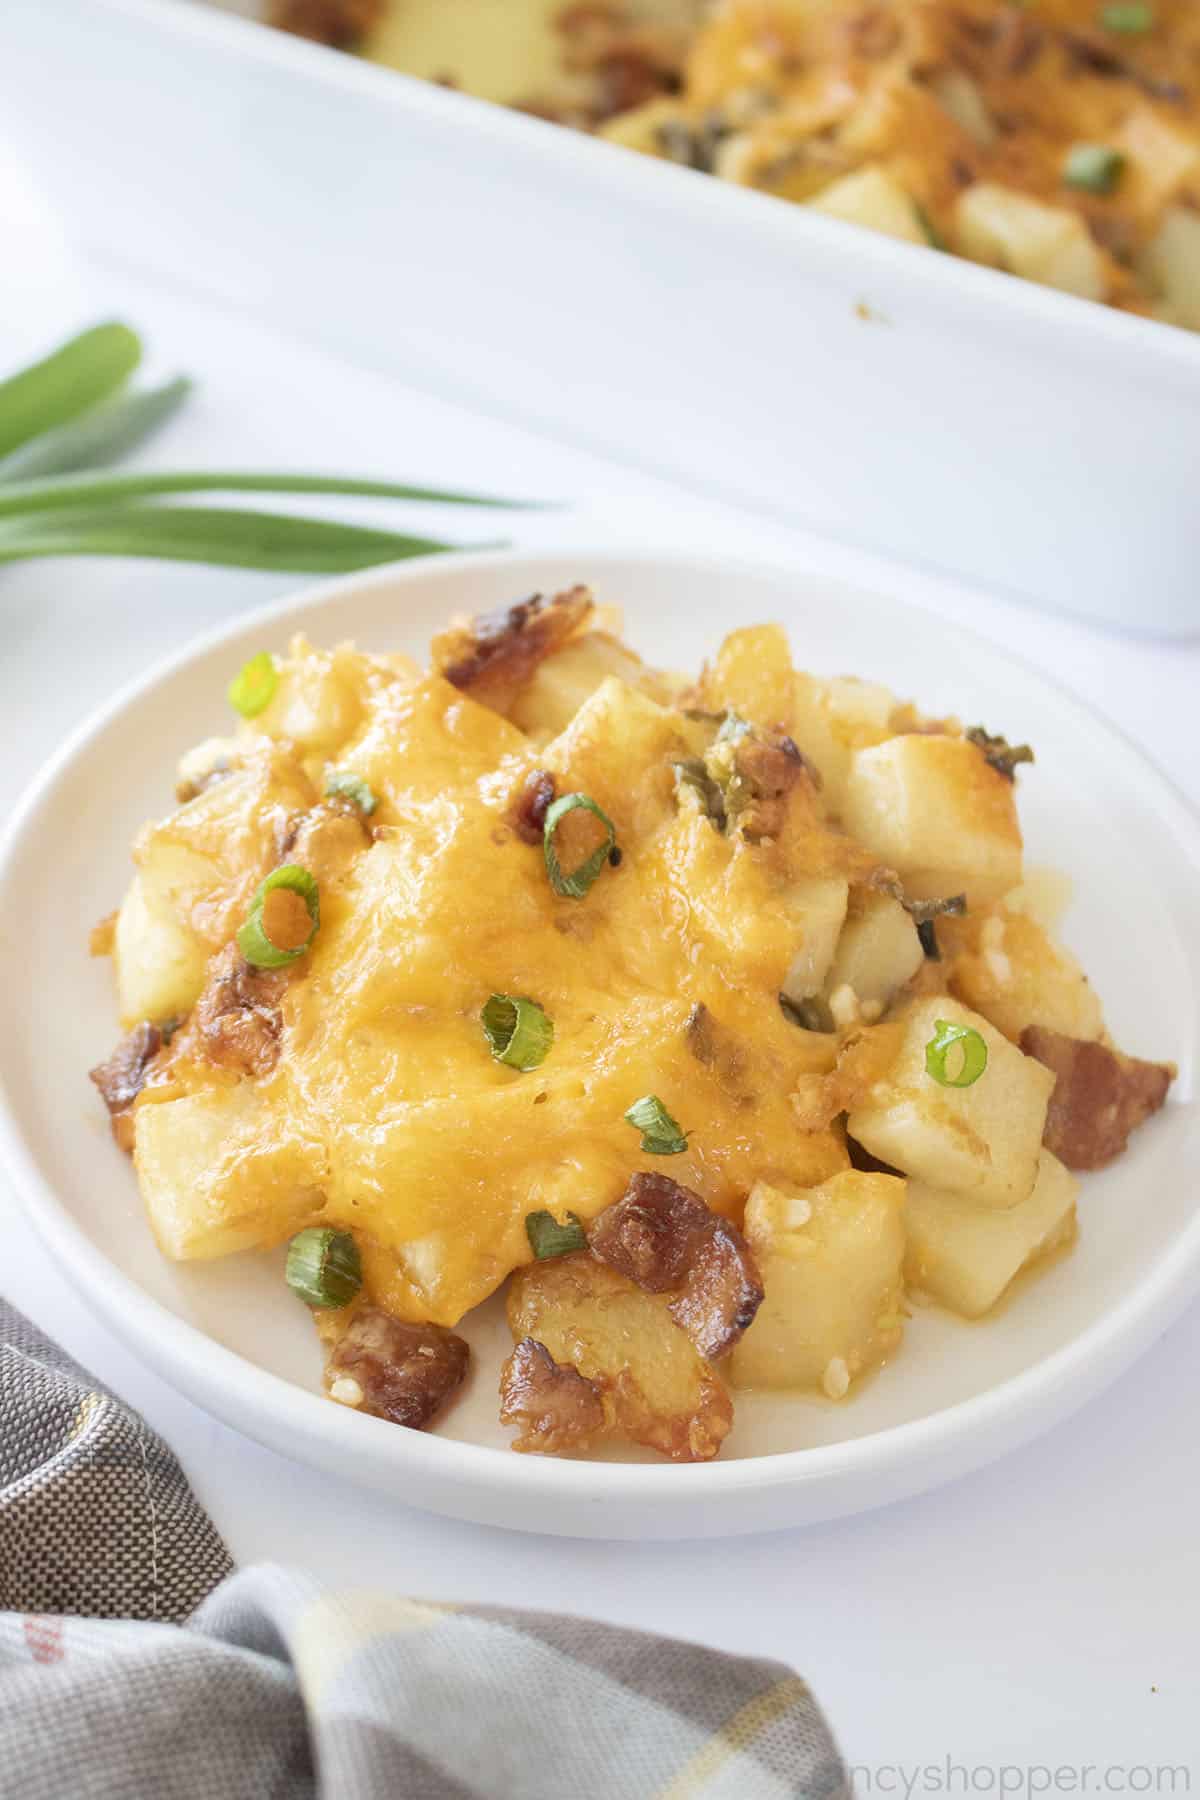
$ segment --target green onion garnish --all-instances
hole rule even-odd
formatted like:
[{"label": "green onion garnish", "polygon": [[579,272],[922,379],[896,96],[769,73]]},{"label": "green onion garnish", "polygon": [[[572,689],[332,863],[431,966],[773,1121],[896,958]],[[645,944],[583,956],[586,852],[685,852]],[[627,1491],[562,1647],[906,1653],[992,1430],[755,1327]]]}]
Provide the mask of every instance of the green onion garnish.
[{"label": "green onion garnish", "polygon": [[1124,170],[1126,159],[1122,152],[1107,146],[1090,144],[1077,144],[1068,151],[1063,167],[1063,181],[1067,186],[1099,195],[1106,195],[1113,192]]},{"label": "green onion garnish", "polygon": [[[565,897],[580,898],[585,896],[615,849],[616,827],[594,800],[582,793],[570,793],[554,801],[546,811],[543,834],[544,858],[548,876],[556,893]],[[555,834],[560,823],[567,814],[576,809],[584,809],[596,817],[605,828],[605,841],[570,873],[562,870],[554,844]]]},{"label": "green onion garnish", "polygon": [[568,1211],[564,1223],[559,1223],[548,1210],[542,1209],[525,1216],[526,1230],[535,1258],[543,1260],[574,1252],[586,1248],[586,1237],[578,1216]]},{"label": "green onion garnish", "polygon": [[522,1071],[532,1070],[544,1061],[553,1043],[554,1026],[541,1007],[529,998],[493,993],[481,1011],[481,1023],[493,1057],[500,1062]]},{"label": "green onion garnish", "polygon": [[286,1280],[293,1293],[311,1307],[325,1309],[341,1308],[354,1299],[362,1285],[361,1259],[355,1240],[350,1234],[332,1229],[313,1227],[305,1230],[293,1237],[289,1245],[286,1264]]},{"label": "green onion garnish", "polygon": [[642,1133],[641,1149],[645,1154],[668,1155],[686,1152],[688,1147],[687,1134],[683,1133],[677,1121],[671,1116],[657,1096],[648,1094],[636,1101],[624,1114],[624,1119]]},{"label": "green onion garnish", "polygon": [[1105,5],[1100,9],[1100,22],[1103,28],[1113,32],[1134,35],[1144,34],[1153,28],[1155,20],[1153,7],[1144,0],[1114,0],[1114,3]]},{"label": "green onion garnish", "polygon": [[[974,1084],[984,1073],[988,1062],[988,1049],[985,1040],[976,1029],[939,1018],[935,1023],[935,1036],[926,1044],[926,1072],[943,1087],[965,1088]],[[962,1059],[957,1074],[951,1074],[948,1067],[949,1054],[955,1045],[962,1045]]]},{"label": "green onion garnish", "polygon": [[260,714],[268,705],[276,692],[279,676],[271,653],[263,651],[257,654],[244,664],[229,686],[228,697],[230,704],[243,718],[251,718]]},{"label": "green onion garnish", "polygon": [[350,771],[333,770],[327,775],[325,793],[327,797],[345,798],[367,817],[374,812],[378,804],[377,797],[367,782]]},{"label": "green onion garnish", "polygon": [[[280,866],[264,879],[253,898],[249,915],[237,934],[237,944],[245,960],[255,967],[269,969],[283,968],[294,962],[309,948],[319,928],[320,918],[318,885],[309,871],[297,865]],[[303,908],[288,898],[298,896]],[[302,936],[307,916],[307,931]]]}]

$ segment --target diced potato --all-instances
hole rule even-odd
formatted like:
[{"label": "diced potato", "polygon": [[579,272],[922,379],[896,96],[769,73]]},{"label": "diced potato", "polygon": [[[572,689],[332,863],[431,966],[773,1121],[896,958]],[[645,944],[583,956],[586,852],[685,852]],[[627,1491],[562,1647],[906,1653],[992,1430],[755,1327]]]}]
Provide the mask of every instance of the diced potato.
[{"label": "diced potato", "polygon": [[800,671],[795,676],[792,709],[792,734],[805,755],[817,766],[823,780],[822,797],[829,812],[841,813],[852,753],[856,749],[879,743],[890,735],[890,718],[897,704],[895,695],[886,687],[849,677],[822,679]]},{"label": "diced potato", "polygon": [[1107,287],[1103,256],[1091,237],[1085,219],[1068,208],[1051,206],[998,184],[979,182],[966,189],[958,200],[956,216],[958,250],[971,259],[1091,300],[1103,300]]},{"label": "diced potato", "polygon": [[1102,1037],[1104,1026],[1101,1004],[1081,966],[1067,950],[1055,944],[1031,916],[1003,911],[977,919],[967,918],[945,929],[948,939],[961,946],[954,958],[951,977],[952,992],[1016,1042],[1027,1027],[1037,1024],[1072,1038],[1092,1040]]},{"label": "diced potato", "polygon": [[202,989],[209,949],[180,919],[164,890],[138,874],[130,886],[117,917],[113,947],[121,1024],[128,1028],[144,1019],[159,1023],[188,1012]]},{"label": "diced potato", "polygon": [[142,1098],[136,1105],[134,1159],[143,1196],[160,1250],[175,1260],[211,1259],[238,1250],[277,1243],[309,1223],[322,1205],[323,1154],[319,1143],[304,1137],[254,1083],[243,1081],[205,1088],[170,1099]]},{"label": "diced potato", "polygon": [[359,688],[363,662],[353,651],[318,651],[300,637],[291,646],[288,657],[279,664],[278,686],[269,704],[252,722],[253,730],[297,746],[305,757],[330,758],[355,734],[363,719],[363,708]]},{"label": "diced potato", "polygon": [[597,134],[608,141],[642,153],[662,157],[664,153],[659,133],[662,126],[681,125],[686,129],[687,119],[682,116],[678,99],[672,96],[661,96],[606,120],[598,128]]},{"label": "diced potato", "polygon": [[845,923],[827,979],[827,989],[830,994],[848,985],[862,1005],[883,1010],[923,964],[924,953],[915,925],[905,908],[889,894],[858,890]]},{"label": "diced potato", "polygon": [[1193,127],[1176,125],[1164,118],[1162,110],[1146,104],[1133,109],[1109,141],[1128,156],[1129,166],[1122,179],[1122,200],[1145,217],[1155,218],[1183,189],[1193,183],[1200,169],[1200,147]]},{"label": "diced potato", "polygon": [[1044,1149],[1039,1154],[1037,1180],[1029,1197],[1004,1211],[980,1208],[962,1195],[910,1180],[905,1211],[907,1242],[905,1273],[908,1284],[966,1317],[978,1317],[993,1307],[1020,1269],[1069,1239],[1074,1230],[1077,1181],[1052,1154]]},{"label": "diced potato", "polygon": [[838,878],[812,877],[795,883],[790,887],[788,898],[793,904],[801,932],[800,942],[781,990],[787,999],[796,1004],[819,993],[826,984],[846,915],[849,895],[848,882]]},{"label": "diced potato", "polygon": [[930,83],[931,91],[941,105],[976,144],[986,149],[995,143],[998,132],[981,90],[968,74],[956,68],[948,68],[938,72]]},{"label": "diced potato", "polygon": [[776,624],[741,628],[729,634],[721,645],[713,664],[705,669],[700,683],[703,705],[715,709],[730,708],[762,730],[787,729],[792,716],[794,675],[786,631]]},{"label": "diced potato", "polygon": [[1200,331],[1200,213],[1177,206],[1167,210],[1158,232],[1139,261],[1139,273],[1153,291],[1161,296],[1158,315],[1169,322]]},{"label": "diced potato", "polygon": [[515,1342],[530,1336],[547,1349],[555,1362],[575,1368],[610,1404],[616,1432],[677,1460],[705,1460],[715,1455],[733,1420],[732,1404],[725,1386],[668,1313],[664,1297],[647,1293],[586,1253],[531,1264],[514,1275],[508,1299],[508,1318]]},{"label": "diced potato", "polygon": [[177,797],[182,799],[192,797],[201,790],[215,776],[236,766],[244,746],[243,740],[236,737],[214,737],[204,740],[183,755],[176,768]]},{"label": "diced potato", "polygon": [[674,785],[671,757],[687,749],[675,715],[615,676],[606,677],[579,709],[564,730],[546,746],[540,759],[551,772],[570,775],[571,786],[590,795],[626,831],[635,835],[657,820]]},{"label": "diced potato", "polygon": [[913,898],[936,898],[965,893],[971,906],[999,897],[1020,882],[1022,844],[1012,784],[988,764],[979,750],[964,738],[914,732],[854,753],[841,812],[846,829],[902,875],[907,893]]},{"label": "diced potato", "polygon": [[899,1344],[902,1331],[903,1206],[905,1183],[892,1176],[848,1170],[819,1185],[789,1194],[761,1182],[754,1187],[746,1207],[744,1231],[758,1261],[766,1295],[755,1319],[731,1355],[734,1386],[817,1388],[840,1399],[855,1376],[878,1362]]},{"label": "diced potato", "polygon": [[643,668],[639,658],[617,639],[602,632],[589,632],[570,641],[566,646],[539,664],[508,712],[513,722],[530,735],[552,736],[564,730],[578,711],[607,677],[613,676],[632,687],[636,685]]},{"label": "diced potato", "polygon": [[[847,1116],[848,1133],[881,1160],[928,1184],[958,1191],[989,1207],[1008,1208],[1027,1198],[1032,1189],[1054,1077],[1040,1063],[1024,1055],[984,1018],[945,995],[919,1002],[906,1016],[900,1051],[890,1071]],[[985,1071],[968,1087],[943,1086],[926,1071],[926,1049],[941,1019],[978,1030],[988,1049]]]},{"label": "diced potato", "polygon": [[928,241],[912,198],[895,178],[880,167],[867,167],[836,180],[808,204],[812,210],[910,242],[923,244]]}]

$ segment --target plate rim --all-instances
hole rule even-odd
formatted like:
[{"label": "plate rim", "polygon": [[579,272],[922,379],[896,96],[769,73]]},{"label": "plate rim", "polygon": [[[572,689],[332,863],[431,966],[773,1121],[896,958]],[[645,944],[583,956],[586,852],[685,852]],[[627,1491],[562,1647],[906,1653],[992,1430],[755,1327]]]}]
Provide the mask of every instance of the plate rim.
[{"label": "plate rim", "polygon": [[[630,1502],[664,1513],[678,1500],[719,1499],[749,1490],[809,1489],[927,1462],[929,1474],[904,1490],[913,1493],[947,1479],[934,1457],[953,1454],[956,1474],[977,1468],[1040,1434],[1117,1377],[1169,1328],[1200,1288],[1200,1209],[1151,1271],[1114,1308],[1050,1354],[977,1394],[911,1420],[839,1442],[699,1464],[629,1463],[531,1456],[424,1432],[399,1433],[385,1421],[354,1415],[253,1362],[173,1312],[117,1267],[78,1225],[44,1173],[0,1070],[0,1161],[27,1218],[74,1286],[127,1350],[192,1401],[257,1441],[361,1480],[364,1457],[376,1485],[388,1487],[406,1471],[474,1493],[503,1491],[508,1500]],[[727,579],[820,579],[944,628],[945,618],[935,610],[865,580],[824,572],[812,555],[752,557],[648,546],[562,543],[491,551],[465,551],[383,565],[300,588],[203,631],[121,687],[78,725],[27,786],[0,836],[0,903],[13,880],[20,854],[36,833],[41,807],[81,756],[130,706],[199,657],[252,633],[380,586],[451,582],[461,573],[519,572],[574,561],[589,572],[633,565],[682,573],[702,567]],[[1171,821],[1182,860],[1200,874],[1200,818],[1185,795],[1124,731],[1035,665],[984,635],[955,625],[956,644],[997,658],[1056,701],[1079,724],[1112,740]],[[270,1420],[269,1431],[244,1421],[246,1412]],[[865,1497],[837,1512],[865,1509],[875,1502]],[[716,1530],[746,1529],[735,1521]]]}]

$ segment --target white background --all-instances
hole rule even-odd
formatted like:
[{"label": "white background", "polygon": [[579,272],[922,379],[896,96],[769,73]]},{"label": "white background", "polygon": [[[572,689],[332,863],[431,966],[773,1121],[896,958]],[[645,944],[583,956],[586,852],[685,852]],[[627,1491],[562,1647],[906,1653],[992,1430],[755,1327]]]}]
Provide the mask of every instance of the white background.
[{"label": "white background", "polygon": [[[94,1322],[45,1256],[7,1193],[0,1189],[0,1289],[145,1414],[175,1449],[238,1559],[291,1559],[332,1580],[383,1585],[410,1593],[579,1611],[790,1661],[808,1677],[831,1719],[863,1792],[905,1791],[890,1765],[966,1764],[978,1792],[997,1787],[999,1764],[1062,1766],[1058,1791],[1099,1791],[1106,1765],[1132,1767],[1127,1792],[1148,1787],[1139,1765],[1188,1764],[1191,1786],[1200,1789],[1197,1675],[1200,1310],[1194,1309],[1110,1392],[1043,1442],[928,1497],[824,1527],[751,1539],[643,1546],[529,1537],[441,1521],[289,1463],[234,1435],[172,1393]],[[119,269],[75,265],[34,220],[20,282],[9,286],[0,315],[0,357],[11,363],[85,317],[116,311],[142,326],[163,369],[183,365],[203,378],[193,404],[144,460],[168,466],[303,466],[570,499],[569,515],[520,519],[510,534],[523,543],[611,538],[801,558],[814,553],[806,540],[355,368],[350,346],[341,362],[195,306]],[[6,790],[14,794],[68,730],[116,686],[201,629],[287,590],[288,578],[148,565],[53,562],[0,570],[0,697]],[[822,547],[822,565],[913,597],[1038,662],[1114,719],[1191,794],[1200,799],[1195,712],[1200,693],[1200,641],[1171,646],[1128,640],[999,600],[988,600]],[[462,513],[439,521],[450,535],[469,536],[475,521]]]}]

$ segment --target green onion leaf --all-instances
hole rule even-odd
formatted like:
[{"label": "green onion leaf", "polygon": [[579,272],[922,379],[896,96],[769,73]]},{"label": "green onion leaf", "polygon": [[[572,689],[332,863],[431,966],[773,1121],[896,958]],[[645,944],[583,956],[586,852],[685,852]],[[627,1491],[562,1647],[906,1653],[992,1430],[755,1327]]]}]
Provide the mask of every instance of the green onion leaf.
[{"label": "green onion leaf", "polygon": [[[982,1035],[974,1028],[938,1018],[935,1022],[935,1034],[926,1045],[926,1072],[942,1087],[966,1088],[974,1084],[984,1073],[988,1062],[988,1047]],[[957,1074],[951,1074],[948,1065],[951,1051],[955,1045],[961,1046],[962,1055]]]},{"label": "green onion leaf", "polygon": [[[172,416],[192,389],[190,379],[181,376],[159,387],[122,395],[103,402],[77,418],[31,441],[0,461],[0,484],[34,483],[117,460],[136,448]],[[18,509],[23,513],[30,510],[27,503]],[[27,487],[22,491],[27,495],[33,488]]]},{"label": "green onion leaf", "polygon": [[574,1252],[586,1248],[586,1236],[578,1217],[572,1212],[567,1213],[565,1222],[559,1223],[549,1211],[542,1209],[527,1215],[525,1222],[527,1233],[535,1258],[543,1260]]},{"label": "green onion leaf", "polygon": [[1112,32],[1133,35],[1144,34],[1153,28],[1155,22],[1154,7],[1143,0],[1114,0],[1114,3],[1102,6],[1100,10],[1100,22],[1103,28]]},{"label": "green onion leaf", "polygon": [[376,809],[378,802],[375,794],[367,782],[350,771],[333,770],[327,775],[325,791],[326,797],[342,798],[348,800],[366,816],[370,816]]},{"label": "green onion leaf", "polygon": [[[246,961],[256,968],[279,969],[294,963],[310,946],[319,928],[320,918],[318,885],[310,872],[297,865],[281,865],[268,875],[260,885],[253,899],[249,916],[237,934],[237,944]],[[280,910],[270,907],[270,896],[281,890],[299,896],[307,912],[310,928],[302,941],[280,943],[271,938],[268,929],[268,912]],[[279,926],[275,920],[270,920],[278,936]]]},{"label": "green onion leaf", "polygon": [[238,509],[103,504],[46,518],[38,511],[9,508],[10,500],[24,498],[21,490],[0,491],[0,562],[59,556],[124,556],[305,573],[339,573],[455,548],[474,549],[493,547],[479,542],[454,547],[442,541],[312,517]]},{"label": "green onion leaf", "polygon": [[263,651],[250,658],[242,667],[229,685],[227,695],[230,705],[243,717],[249,719],[257,716],[267,707],[277,690],[279,677],[274,660],[269,652]]},{"label": "green onion leaf", "polygon": [[[616,834],[612,821],[590,797],[582,793],[570,793],[554,801],[546,812],[543,835],[544,858],[548,876],[555,892],[564,897],[581,898],[586,895],[615,848]],[[605,841],[574,870],[568,873],[562,870],[555,847],[554,839],[559,824],[566,815],[575,809],[585,809],[597,818],[605,828]]]},{"label": "green onion leaf", "polygon": [[538,510],[542,503],[517,501],[354,477],[338,477],[282,472],[233,471],[179,471],[92,475],[62,475],[56,478],[24,483],[0,494],[0,515],[123,505],[131,501],[179,493],[237,492],[352,496],[519,510]]},{"label": "green onion leaf", "polygon": [[52,431],[90,409],[122,386],[141,359],[141,342],[127,326],[109,322],[81,333],[49,356],[0,383],[0,456],[4,456],[45,432]]},{"label": "green onion leaf", "polygon": [[349,1233],[314,1227],[301,1232],[290,1240],[286,1264],[286,1282],[293,1292],[311,1308],[330,1309],[345,1307],[356,1297],[362,1285],[361,1259],[355,1240]]},{"label": "green onion leaf", "polygon": [[493,993],[481,1011],[481,1023],[493,1057],[500,1062],[524,1072],[538,1067],[545,1059],[553,1043],[554,1025],[537,1002],[527,998]]},{"label": "green onion leaf", "polygon": [[638,1100],[625,1111],[624,1119],[642,1133],[641,1148],[644,1154],[666,1155],[684,1153],[688,1147],[687,1137],[656,1095],[647,1095]]},{"label": "green onion leaf", "polygon": [[1126,156],[1120,151],[1107,146],[1091,144],[1077,144],[1068,151],[1063,167],[1063,181],[1067,186],[1098,195],[1110,195],[1117,186],[1126,164]]}]

